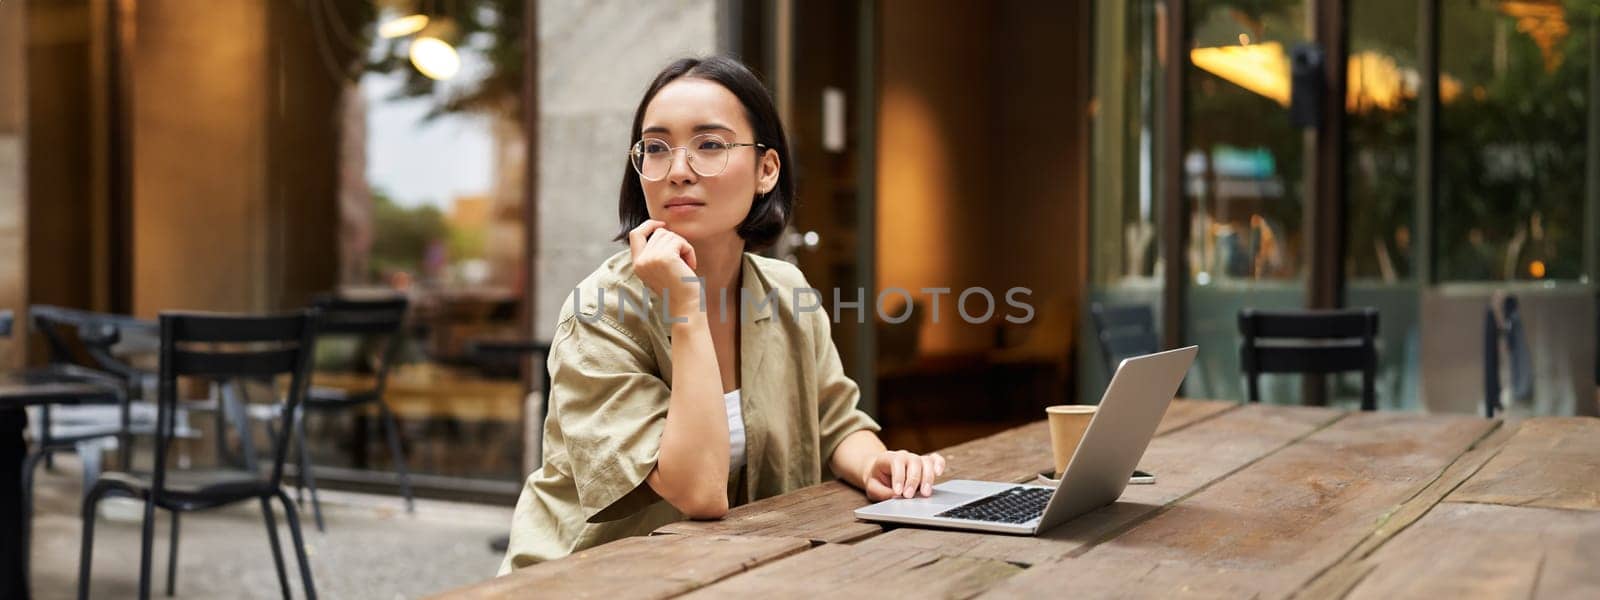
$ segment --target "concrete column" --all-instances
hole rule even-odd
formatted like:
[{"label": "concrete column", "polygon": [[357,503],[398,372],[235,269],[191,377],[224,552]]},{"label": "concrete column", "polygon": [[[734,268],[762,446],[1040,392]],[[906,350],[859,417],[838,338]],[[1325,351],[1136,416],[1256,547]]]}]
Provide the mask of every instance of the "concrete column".
[{"label": "concrete column", "polygon": [[[538,227],[533,268],[538,288],[533,332],[539,339],[550,339],[562,301],[568,301],[572,288],[607,256],[625,247],[610,240],[618,230],[617,201],[634,110],[651,78],[672,59],[688,55],[708,55],[717,51],[720,1],[688,0],[643,3],[621,0],[540,0],[538,4],[538,180],[537,195]],[[528,468],[537,468],[543,410],[531,402],[525,436]]]},{"label": "concrete column", "polygon": [[717,51],[717,1],[707,0],[649,3],[608,0],[589,2],[561,0],[539,2],[539,132],[538,245],[534,267],[540,291],[537,307],[536,335],[549,339],[562,301],[566,300],[573,286],[610,254],[624,247],[610,240],[617,230],[617,191],[626,163],[629,129],[635,108],[651,78],[673,58],[690,55],[707,55]]}]

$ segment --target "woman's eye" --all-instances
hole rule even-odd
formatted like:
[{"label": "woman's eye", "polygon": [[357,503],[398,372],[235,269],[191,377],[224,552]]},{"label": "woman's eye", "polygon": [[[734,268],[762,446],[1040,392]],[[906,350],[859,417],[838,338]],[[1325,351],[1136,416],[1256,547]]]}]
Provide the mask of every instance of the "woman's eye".
[{"label": "woman's eye", "polygon": [[701,142],[697,148],[701,150],[724,150],[727,148],[726,143],[719,141],[711,140],[707,140]]},{"label": "woman's eye", "polygon": [[659,142],[653,142],[647,141],[642,146],[642,151],[646,154],[658,154],[668,152],[668,147],[665,143]]}]

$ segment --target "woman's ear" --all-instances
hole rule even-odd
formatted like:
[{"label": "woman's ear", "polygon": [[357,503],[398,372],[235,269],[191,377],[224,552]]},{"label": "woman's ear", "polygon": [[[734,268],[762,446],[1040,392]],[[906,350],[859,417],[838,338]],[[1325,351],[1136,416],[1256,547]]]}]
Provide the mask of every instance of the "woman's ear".
[{"label": "woman's ear", "polygon": [[778,182],[782,166],[776,150],[766,149],[762,154],[758,167],[756,187],[758,194],[766,194],[775,188]]}]

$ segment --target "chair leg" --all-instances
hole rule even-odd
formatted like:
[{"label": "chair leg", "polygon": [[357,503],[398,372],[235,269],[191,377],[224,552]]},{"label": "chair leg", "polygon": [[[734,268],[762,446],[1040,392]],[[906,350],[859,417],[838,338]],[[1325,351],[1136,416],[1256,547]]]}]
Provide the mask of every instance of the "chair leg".
[{"label": "chair leg", "polygon": [[152,496],[146,496],[145,501],[145,507],[141,535],[140,573],[139,582],[139,600],[148,600],[150,593],[150,579],[153,548],[154,524],[154,516],[155,504]]},{"label": "chair leg", "polygon": [[213,382],[208,393],[209,400],[214,402],[215,409],[213,413],[214,427],[215,432],[214,437],[215,449],[218,460],[229,463],[233,462],[232,454],[227,447],[226,439],[229,426],[226,416],[227,408],[227,403],[219,388],[220,383]]},{"label": "chair leg", "polygon": [[77,443],[76,452],[80,458],[81,472],[84,491],[92,488],[103,469],[103,451],[98,440],[93,440]]},{"label": "chair leg", "polygon": [[325,532],[325,526],[313,472],[309,457],[307,440],[304,423],[304,410],[297,413],[294,420],[295,434],[297,441],[297,452],[299,464],[299,476],[297,480],[297,494],[307,486],[310,490],[315,523],[319,532]]},{"label": "chair leg", "polygon": [[287,573],[282,554],[273,510],[268,498],[264,496],[259,498],[268,532],[275,565],[283,598],[291,598]]},{"label": "chair leg", "polygon": [[35,474],[41,461],[51,453],[47,450],[42,450],[38,453],[29,455],[25,459],[22,468],[22,518],[20,536],[20,554],[21,573],[24,578],[30,574],[32,516],[34,508],[34,484]]},{"label": "chair leg", "polygon": [[254,442],[249,423],[249,419],[243,381],[235,379],[222,383],[221,394],[228,408],[227,412],[230,416],[239,439],[241,458],[245,470],[257,473],[257,459],[254,447]]},{"label": "chair leg", "polygon": [[285,507],[286,515],[295,549],[307,600],[315,600],[316,596],[312,575],[301,532],[298,514],[286,492],[280,488],[274,492]]},{"label": "chair leg", "polygon": [[414,512],[414,504],[405,457],[399,440],[397,423],[392,412],[385,403],[379,400],[378,404],[381,415],[384,420],[392,459],[397,473],[408,513]]},{"label": "chair leg", "polygon": [[82,513],[82,532],[80,550],[80,562],[78,588],[78,600],[87,600],[90,587],[90,576],[91,572],[95,523],[98,503],[104,492],[97,487],[89,491],[85,498],[81,509]]},{"label": "chair leg", "polygon": [[121,470],[128,471],[132,470],[133,437],[131,433],[125,431],[118,435],[118,458]]},{"label": "chair leg", "polygon": [[1362,376],[1362,386],[1361,409],[1364,411],[1373,411],[1377,410],[1376,402],[1375,385],[1376,373],[1371,370],[1365,370]]},{"label": "chair leg", "polygon": [[184,514],[174,510],[172,514],[172,539],[167,541],[167,596],[172,596],[178,580],[178,515]]},{"label": "chair leg", "polygon": [[[46,404],[40,407],[39,414],[40,426],[38,430],[39,436],[38,441],[42,447],[50,447],[52,444],[50,433],[52,429],[51,405]],[[47,471],[54,472],[55,468],[53,457],[47,453],[44,458],[45,467]]]}]

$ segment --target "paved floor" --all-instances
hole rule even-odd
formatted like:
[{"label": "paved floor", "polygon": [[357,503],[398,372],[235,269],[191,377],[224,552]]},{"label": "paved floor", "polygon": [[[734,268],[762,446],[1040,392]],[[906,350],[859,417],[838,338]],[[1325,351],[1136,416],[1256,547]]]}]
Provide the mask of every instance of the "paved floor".
[{"label": "paved floor", "polygon": [[[307,504],[301,515],[317,592],[321,598],[413,598],[493,577],[501,558],[487,547],[490,537],[506,532],[512,508],[418,499],[415,514],[406,514],[399,498],[325,491],[321,498],[329,531],[317,533]],[[279,598],[280,594],[262,514],[257,503],[182,516],[176,598]],[[81,531],[78,470],[71,457],[62,457],[53,473],[41,470],[38,511],[34,524],[32,590],[38,600],[65,599],[75,597]],[[136,596],[139,558],[139,504],[128,503],[112,507],[97,521],[91,596],[95,598],[127,598]],[[167,513],[157,510],[153,594],[164,593],[168,527]],[[281,507],[276,518],[296,598],[302,593]]]}]

